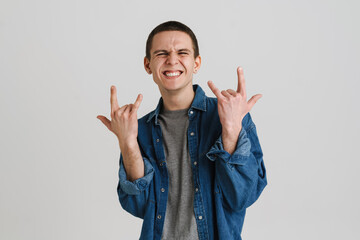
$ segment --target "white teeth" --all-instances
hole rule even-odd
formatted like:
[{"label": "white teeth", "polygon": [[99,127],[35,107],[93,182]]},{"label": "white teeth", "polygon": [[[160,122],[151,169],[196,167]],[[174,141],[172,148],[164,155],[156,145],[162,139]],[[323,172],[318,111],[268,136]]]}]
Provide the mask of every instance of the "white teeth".
[{"label": "white teeth", "polygon": [[166,73],[166,76],[170,77],[175,76],[179,76],[180,74],[180,72],[175,72],[171,73]]}]

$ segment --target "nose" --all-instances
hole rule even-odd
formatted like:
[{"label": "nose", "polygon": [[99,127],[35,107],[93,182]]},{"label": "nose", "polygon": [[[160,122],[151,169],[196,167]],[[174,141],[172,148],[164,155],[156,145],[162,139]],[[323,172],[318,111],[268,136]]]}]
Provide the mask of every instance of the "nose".
[{"label": "nose", "polygon": [[174,65],[178,63],[178,58],[176,53],[172,52],[170,53],[168,54],[170,55],[168,55],[166,63],[170,65]]}]

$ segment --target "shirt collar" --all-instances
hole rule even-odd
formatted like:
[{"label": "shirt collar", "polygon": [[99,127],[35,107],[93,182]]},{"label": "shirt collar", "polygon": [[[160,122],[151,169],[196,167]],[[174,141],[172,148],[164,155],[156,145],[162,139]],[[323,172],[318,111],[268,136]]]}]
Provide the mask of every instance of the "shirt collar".
[{"label": "shirt collar", "polygon": [[[202,111],[206,111],[206,97],[205,93],[199,85],[195,84],[193,86],[194,93],[195,91],[195,96],[193,101],[189,110],[194,109],[196,109]],[[162,97],[161,97],[156,108],[153,112],[151,112],[146,122],[150,122],[153,117],[155,117],[155,124],[158,124],[158,116],[163,105],[163,101]]]}]

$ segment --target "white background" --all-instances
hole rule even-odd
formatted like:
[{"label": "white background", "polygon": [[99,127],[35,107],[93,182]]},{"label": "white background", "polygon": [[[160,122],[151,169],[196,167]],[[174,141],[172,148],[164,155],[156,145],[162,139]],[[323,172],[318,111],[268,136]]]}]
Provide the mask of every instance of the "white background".
[{"label": "white background", "polygon": [[249,98],[258,92],[264,95],[251,111],[264,153],[264,160],[268,175],[268,184],[259,200],[248,209],[242,236],[244,240],[261,239],[287,240],[308,239],[360,239],[359,222],[359,159],[360,109],[358,104],[360,52],[359,1],[329,1],[311,0],[294,1],[159,1],[78,0],[0,0],[0,7],[0,221],[0,239],[9,240],[88,239],[138,239],[142,221],[130,215],[121,208],[116,194],[119,149],[116,137],[95,117],[99,114],[110,115],[110,84],[118,87],[118,98],[121,105],[134,101],[139,92],[145,96],[139,110],[139,118],[154,109],[160,96],[158,89],[143,67],[146,39],[152,28],[165,21],[178,20],[192,28],[198,39],[203,63],[200,71],[194,78],[194,83],[200,84],[209,96],[214,96],[205,83],[211,79],[220,89],[237,88],[236,67],[243,65]]}]

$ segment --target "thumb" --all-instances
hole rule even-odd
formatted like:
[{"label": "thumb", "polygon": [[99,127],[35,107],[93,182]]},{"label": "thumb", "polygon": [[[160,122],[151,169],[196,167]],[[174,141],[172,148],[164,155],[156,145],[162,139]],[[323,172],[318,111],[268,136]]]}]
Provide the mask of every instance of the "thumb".
[{"label": "thumb", "polygon": [[249,107],[250,110],[254,105],[262,96],[262,94],[257,94],[253,96],[252,96],[250,100],[248,101]]},{"label": "thumb", "polygon": [[111,121],[104,116],[100,115],[98,115],[97,117],[111,132]]}]

